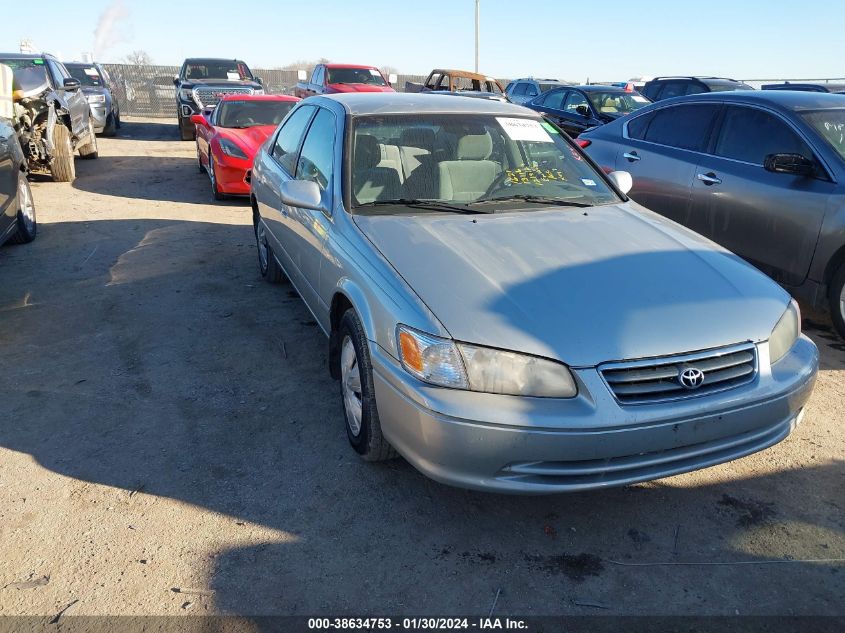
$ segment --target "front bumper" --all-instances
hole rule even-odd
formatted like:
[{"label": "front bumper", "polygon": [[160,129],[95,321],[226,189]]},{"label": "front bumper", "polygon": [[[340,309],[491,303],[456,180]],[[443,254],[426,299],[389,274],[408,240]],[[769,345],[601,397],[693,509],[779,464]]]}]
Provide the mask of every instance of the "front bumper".
[{"label": "front bumper", "polygon": [[240,159],[228,156],[224,154],[218,149],[213,149],[214,153],[214,164],[215,176],[218,188],[221,192],[227,195],[246,196],[250,194],[250,185],[246,180],[246,175],[253,165],[253,159]]},{"label": "front bumper", "polygon": [[371,345],[376,396],[384,437],[414,466],[432,479],[455,486],[504,493],[539,494],[620,486],[669,476],[726,462],[761,450],[782,441],[800,421],[817,375],[818,351],[811,341],[802,335],[787,355],[773,367],[769,366],[767,345],[760,345],[761,369],[752,383],[724,392],[668,403],[625,406],[618,404],[595,369],[574,370],[581,391],[577,397],[569,400],[514,397],[437,388],[416,381],[379,347]]},{"label": "front bumper", "polygon": [[95,133],[99,134],[103,132],[106,126],[108,116],[108,112],[105,104],[89,104],[90,111]]}]

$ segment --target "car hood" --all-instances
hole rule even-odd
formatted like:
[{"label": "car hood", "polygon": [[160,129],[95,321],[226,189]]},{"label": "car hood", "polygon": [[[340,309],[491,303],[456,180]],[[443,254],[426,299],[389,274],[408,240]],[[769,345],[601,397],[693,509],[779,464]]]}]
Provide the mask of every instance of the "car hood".
[{"label": "car hood", "polygon": [[766,340],[788,304],[789,296],[761,273],[732,254],[688,230],[629,202],[586,209],[555,209],[486,215],[354,216],[356,223],[456,340],[555,358],[573,366],[593,366],[605,361],[645,358],[701,350],[748,341]]},{"label": "car hood", "polygon": [[267,126],[258,126],[241,129],[231,128],[216,128],[220,138],[226,138],[232,141],[245,150],[248,156],[254,158],[259,149],[276,128],[276,126],[269,125]]},{"label": "car hood", "polygon": [[335,92],[341,93],[362,92],[375,92],[379,93],[390,92],[396,92],[391,86],[381,86],[369,84],[359,84],[337,83],[327,84],[327,88]]},{"label": "car hood", "polygon": [[84,86],[81,89],[82,93],[86,95],[93,95],[108,94],[108,90],[106,87]]},{"label": "car hood", "polygon": [[194,81],[192,80],[188,81],[182,86],[185,88],[212,87],[230,88],[233,87],[247,87],[255,89],[262,89],[262,86],[256,82],[248,80],[209,79],[207,80]]}]

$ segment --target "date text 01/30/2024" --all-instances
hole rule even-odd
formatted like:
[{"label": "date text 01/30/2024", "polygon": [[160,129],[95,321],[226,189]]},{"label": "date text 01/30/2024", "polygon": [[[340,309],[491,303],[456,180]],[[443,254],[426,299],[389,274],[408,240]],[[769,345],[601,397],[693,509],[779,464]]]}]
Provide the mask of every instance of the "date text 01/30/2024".
[{"label": "date text 01/30/2024", "polygon": [[402,618],[382,617],[363,618],[346,617],[342,618],[308,618],[308,630],[432,630],[436,631],[453,630],[527,630],[527,623],[520,619],[491,617],[470,618],[426,617],[406,617]]}]

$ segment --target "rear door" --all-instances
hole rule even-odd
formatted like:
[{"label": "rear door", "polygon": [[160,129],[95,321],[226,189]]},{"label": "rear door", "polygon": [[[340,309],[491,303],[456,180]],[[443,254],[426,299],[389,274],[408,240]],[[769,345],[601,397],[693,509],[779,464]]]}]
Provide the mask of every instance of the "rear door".
[{"label": "rear door", "polygon": [[816,178],[769,172],[763,166],[765,156],[776,153],[796,153],[818,162],[811,147],[795,127],[780,115],[762,108],[740,105],[727,105],[709,154],[703,157],[698,166],[692,189],[692,213],[697,219],[698,231],[751,262],[776,280],[786,285],[800,285],[807,275],[824,217],[836,185],[832,183],[820,165]]},{"label": "rear door", "polygon": [[690,195],[696,168],[709,141],[715,119],[721,104],[680,104],[656,109],[628,121],[624,126],[620,152],[616,159],[616,169],[630,172],[633,178],[633,187],[629,194],[634,200],[652,210],[696,230],[694,218],[690,213]]},{"label": "rear door", "polygon": [[14,221],[16,216],[16,211],[14,203],[17,190],[18,175],[15,162],[15,156],[12,149],[12,144],[17,142],[14,130],[5,119],[0,118],[0,239],[4,236],[6,232]]}]

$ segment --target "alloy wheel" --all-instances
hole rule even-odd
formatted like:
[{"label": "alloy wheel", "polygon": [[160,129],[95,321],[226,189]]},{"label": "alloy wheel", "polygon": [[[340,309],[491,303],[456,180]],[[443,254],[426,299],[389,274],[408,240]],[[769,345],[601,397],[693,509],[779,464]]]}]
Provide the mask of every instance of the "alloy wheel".
[{"label": "alloy wheel", "polygon": [[266,230],[261,222],[259,220],[256,226],[256,237],[258,254],[261,271],[263,275],[268,270],[269,258],[269,250],[267,240]]},{"label": "alloy wheel", "polygon": [[344,338],[342,345],[340,362],[341,366],[341,387],[347,422],[351,434],[356,437],[360,434],[362,421],[362,394],[360,368],[352,339],[347,334]]},{"label": "alloy wheel", "polygon": [[18,193],[20,204],[20,209],[22,218],[28,232],[32,234],[35,224],[35,210],[30,188],[25,176],[22,173],[19,177]]}]

